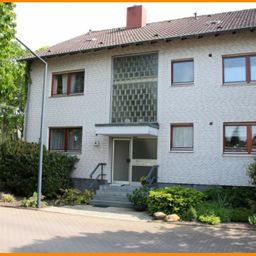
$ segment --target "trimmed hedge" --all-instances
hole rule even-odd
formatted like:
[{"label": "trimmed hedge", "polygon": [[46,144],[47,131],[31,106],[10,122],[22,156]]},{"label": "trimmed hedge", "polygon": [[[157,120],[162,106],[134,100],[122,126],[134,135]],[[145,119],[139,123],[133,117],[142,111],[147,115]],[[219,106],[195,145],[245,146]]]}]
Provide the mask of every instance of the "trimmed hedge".
[{"label": "trimmed hedge", "polygon": [[[35,143],[27,143],[19,141],[15,143],[4,144],[0,146],[0,186],[1,190],[4,190],[20,196],[30,196],[37,190],[38,176],[39,148],[39,144]],[[60,188],[67,188],[72,186],[72,181],[70,176],[78,159],[76,157],[56,152],[49,152],[44,148],[43,170],[42,181],[42,194],[48,197],[55,197]]]},{"label": "trimmed hedge", "polygon": [[150,192],[147,200],[148,208],[149,213],[152,214],[157,211],[161,211],[167,214],[171,214],[175,213],[178,214],[182,214],[186,212],[190,207],[194,207],[201,203],[204,198],[204,194],[203,193],[190,188],[181,187],[180,185],[175,187],[171,187],[161,188],[151,191]]}]

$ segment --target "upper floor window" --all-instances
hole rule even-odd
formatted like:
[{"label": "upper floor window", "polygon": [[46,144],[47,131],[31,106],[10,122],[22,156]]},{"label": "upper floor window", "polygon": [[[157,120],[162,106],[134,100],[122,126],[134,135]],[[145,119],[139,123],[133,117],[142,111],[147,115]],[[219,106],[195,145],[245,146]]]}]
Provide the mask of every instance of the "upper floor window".
[{"label": "upper floor window", "polygon": [[171,74],[172,79],[172,83],[193,83],[194,81],[194,62],[191,58],[190,60],[184,60],[172,61],[172,76]]},{"label": "upper floor window", "polygon": [[68,152],[79,152],[81,151],[82,143],[82,128],[80,127],[77,127],[73,128],[50,128],[49,133],[49,148],[50,150],[54,150]]},{"label": "upper floor window", "polygon": [[171,150],[179,150],[192,151],[193,149],[193,124],[187,123],[189,124],[172,124],[171,127]]},{"label": "upper floor window", "polygon": [[256,152],[256,123],[225,123],[224,126],[224,152],[230,152],[249,153]]},{"label": "upper floor window", "polygon": [[256,56],[239,56],[235,57],[224,57],[223,60],[223,71],[224,69],[223,78],[223,82],[225,83],[240,82],[246,82],[248,83],[252,81],[256,81]]},{"label": "upper floor window", "polygon": [[84,74],[83,70],[78,72],[55,74],[53,75],[52,88],[52,96],[59,95],[64,95],[79,94],[84,92]]}]

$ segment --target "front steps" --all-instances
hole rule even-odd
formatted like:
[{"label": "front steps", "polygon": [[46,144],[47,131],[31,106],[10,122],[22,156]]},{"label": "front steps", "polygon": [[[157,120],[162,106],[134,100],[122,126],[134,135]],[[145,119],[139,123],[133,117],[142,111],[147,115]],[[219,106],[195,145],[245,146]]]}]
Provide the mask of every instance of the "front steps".
[{"label": "front steps", "polygon": [[126,185],[120,186],[109,184],[107,185],[100,185],[98,189],[90,202],[90,204],[94,206],[107,207],[117,207],[132,208],[133,204],[128,200],[127,195],[127,194],[132,192],[134,189],[140,187],[138,186],[134,186]]}]

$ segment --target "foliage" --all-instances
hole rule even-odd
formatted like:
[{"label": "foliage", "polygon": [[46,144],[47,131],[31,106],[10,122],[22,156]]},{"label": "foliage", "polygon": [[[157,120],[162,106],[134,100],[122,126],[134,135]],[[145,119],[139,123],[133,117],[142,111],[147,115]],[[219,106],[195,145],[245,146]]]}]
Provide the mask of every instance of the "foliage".
[{"label": "foliage", "polygon": [[249,165],[247,169],[247,173],[248,175],[251,179],[252,184],[256,185],[256,157],[253,162],[250,164]]},{"label": "foliage", "polygon": [[249,209],[245,208],[234,208],[233,210],[232,208],[231,221],[234,222],[248,222],[248,218],[252,213],[253,212]]},{"label": "foliage", "polygon": [[1,202],[10,203],[16,202],[16,201],[15,197],[11,194],[7,193],[8,194],[2,193],[0,196],[0,200]]},{"label": "foliage", "polygon": [[204,193],[206,196],[207,201],[213,202],[219,205],[219,207],[228,207],[232,208],[241,207],[249,208],[251,206],[250,205],[249,201],[255,199],[256,191],[256,189],[252,187],[221,187],[213,186],[215,187],[211,187],[204,191]]},{"label": "foliage", "polygon": [[161,211],[167,214],[171,214],[176,213],[181,215],[185,212],[191,207],[195,207],[197,205],[201,203],[204,197],[203,193],[190,188],[186,188],[177,186],[175,187],[169,187],[157,189],[150,191],[149,196],[147,200],[148,208],[149,213],[153,214],[154,212]]},{"label": "foliage", "polygon": [[198,216],[197,213],[196,209],[195,208],[191,206],[185,213],[183,213],[182,217],[181,215],[182,220],[189,221],[196,221]]},{"label": "foliage", "polygon": [[248,217],[249,224],[254,225],[256,225],[256,214],[253,215]]},{"label": "foliage", "polygon": [[205,202],[197,206],[197,208],[196,208],[198,216],[205,215],[214,215],[219,217],[222,223],[229,222],[231,221],[232,209],[228,208],[220,207],[218,203],[212,202]]},{"label": "foliage", "polygon": [[0,143],[4,142],[8,139],[17,139],[18,135],[18,131],[22,132],[23,126],[23,120],[26,96],[25,75],[26,66],[22,63],[15,60],[25,54],[25,52],[17,42],[13,42],[16,33],[15,29],[16,25],[15,20],[16,16],[14,10],[16,4],[10,3],[0,3],[0,74],[0,128],[1,135],[0,139]]},{"label": "foliage", "polygon": [[142,186],[144,187],[136,188],[136,189],[132,191],[132,193],[127,195],[128,198],[130,202],[131,202],[135,205],[133,206],[140,206],[145,209],[146,209],[147,205],[147,200],[149,193],[149,188],[146,186]]},{"label": "foliage", "polygon": [[69,189],[61,189],[61,195],[59,195],[57,200],[55,201],[55,205],[75,205],[84,204],[88,204],[93,194],[93,192],[88,190],[86,190],[82,193],[80,190],[71,188]]},{"label": "foliage", "polygon": [[220,222],[221,222],[219,217],[214,215],[200,215],[199,218],[198,218],[200,222],[208,224],[215,225],[220,224]]},{"label": "foliage", "polygon": [[[29,207],[36,208],[37,204],[37,192],[34,192],[32,196],[28,198],[24,198],[21,202],[21,206],[24,207]],[[41,196],[41,207],[46,207],[47,205],[47,203],[42,200],[45,198],[42,194]]]},{"label": "foliage", "polygon": [[148,181],[147,181],[145,176],[141,176],[140,181],[141,185],[144,186],[148,186],[149,185]]},{"label": "foliage", "polygon": [[[0,146],[0,187],[6,191],[19,195],[28,196],[38,189],[37,188],[39,153],[39,145],[36,143],[26,143],[19,141],[14,143],[6,143]],[[70,176],[77,161],[76,157],[60,153],[47,151],[44,147],[43,171],[42,180],[42,193],[48,197],[55,197],[57,194],[60,188],[67,187],[71,187],[72,184]]]}]

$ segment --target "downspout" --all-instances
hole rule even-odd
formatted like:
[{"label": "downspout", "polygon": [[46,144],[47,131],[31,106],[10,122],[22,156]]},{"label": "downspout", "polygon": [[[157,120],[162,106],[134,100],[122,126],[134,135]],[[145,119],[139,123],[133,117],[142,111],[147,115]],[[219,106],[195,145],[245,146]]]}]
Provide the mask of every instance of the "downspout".
[{"label": "downspout", "polygon": [[28,121],[28,117],[30,102],[30,97],[31,85],[30,68],[31,67],[29,63],[28,65],[26,74],[27,78],[27,94],[25,110],[24,123],[24,133],[23,138],[26,143],[27,141],[27,133]]}]

